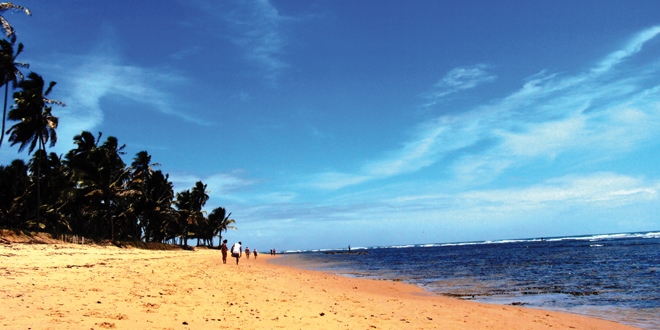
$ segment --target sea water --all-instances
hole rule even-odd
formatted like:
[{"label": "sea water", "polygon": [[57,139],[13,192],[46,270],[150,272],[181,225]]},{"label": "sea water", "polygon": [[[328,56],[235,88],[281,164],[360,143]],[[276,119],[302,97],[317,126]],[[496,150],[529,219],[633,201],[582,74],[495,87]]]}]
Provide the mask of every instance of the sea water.
[{"label": "sea water", "polygon": [[350,251],[290,251],[303,260],[307,268],[331,272],[346,276],[403,281],[418,285],[431,293],[482,302],[522,306],[574,313],[606,319],[646,329],[660,329],[660,232],[634,233],[546,238],[443,244],[420,244],[401,246],[354,248]]}]

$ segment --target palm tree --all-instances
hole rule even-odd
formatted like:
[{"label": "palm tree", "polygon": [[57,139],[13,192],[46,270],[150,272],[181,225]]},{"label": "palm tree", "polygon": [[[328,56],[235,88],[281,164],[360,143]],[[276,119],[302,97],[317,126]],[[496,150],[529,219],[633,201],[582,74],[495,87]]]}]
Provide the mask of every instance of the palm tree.
[{"label": "palm tree", "polygon": [[[117,138],[109,136],[101,146],[91,133],[86,131],[74,137],[74,142],[78,147],[68,152],[66,156],[67,164],[73,172],[72,176],[78,191],[79,204],[86,206],[86,218],[90,219],[89,227],[91,232],[95,237],[108,238],[112,240],[116,237],[123,238],[133,238],[136,232],[134,224],[127,220],[129,200],[137,194],[135,190],[128,186],[130,170],[121,159],[125,145],[119,145]],[[115,220],[120,220],[118,227]],[[97,137],[100,141],[101,134]]]},{"label": "palm tree", "polygon": [[168,174],[164,174],[159,170],[155,170],[147,181],[144,198],[145,204],[144,203],[143,215],[145,222],[142,227],[144,228],[145,241],[154,242],[163,242],[176,236],[178,232],[177,213],[173,206],[174,192],[172,183],[170,182]]},{"label": "palm tree", "polygon": [[21,228],[30,229],[31,225],[27,220],[27,214],[31,208],[27,207],[27,203],[30,180],[28,174],[28,166],[22,159],[17,159],[7,166],[0,166],[0,227],[11,228]]},{"label": "palm tree", "polygon": [[[89,181],[93,181],[94,175],[98,168],[95,162],[92,161],[93,157],[92,155],[98,147],[97,139],[91,132],[84,131],[80,134],[74,136],[73,141],[77,148],[69,150],[65,156],[65,165],[68,169],[71,180],[75,188],[70,195],[69,207],[67,208],[68,216],[72,222],[75,231],[79,234],[89,237],[101,237],[100,222],[97,210],[97,200],[90,195],[91,190]],[[101,138],[100,132],[98,138],[99,142]]]},{"label": "palm tree", "polygon": [[199,180],[192,189],[187,190],[177,193],[175,203],[179,216],[178,220],[179,228],[179,235],[181,235],[181,245],[187,246],[187,242],[191,235],[192,234],[194,238],[198,238],[199,232],[203,231],[199,226],[204,225],[205,219],[202,209],[209,197],[206,190],[207,185],[204,184]]},{"label": "palm tree", "polygon": [[206,191],[207,185],[202,183],[201,181],[198,181],[192,189],[191,191],[192,205],[192,211],[200,211],[209,199],[208,191]]},{"label": "palm tree", "polygon": [[29,64],[18,62],[16,62],[16,59],[23,49],[23,43],[18,43],[18,49],[14,53],[15,36],[12,36],[9,41],[7,40],[0,40],[0,86],[5,85],[5,90],[4,103],[2,121],[2,130],[0,133],[0,147],[4,139],[7,107],[8,92],[10,83],[12,84],[12,88],[16,87],[17,82],[23,80],[23,75],[18,67],[29,68]]},{"label": "palm tree", "polygon": [[[12,4],[11,2],[2,2],[0,5],[0,13],[10,10],[22,11],[30,17],[31,13],[28,8]],[[0,24],[2,29],[7,37],[15,35],[15,32],[13,28],[5,18],[0,14]]]},{"label": "palm tree", "polygon": [[135,234],[137,238],[142,238],[142,229],[147,227],[146,219],[144,215],[145,211],[147,194],[146,190],[148,181],[153,171],[151,167],[151,156],[145,151],[140,151],[133,160],[131,165],[130,180],[128,184],[136,193],[136,196],[129,202],[129,215],[137,225]]},{"label": "palm tree", "polygon": [[[48,155],[43,154],[43,150],[37,150],[28,164],[30,173],[33,178],[30,191],[32,197],[37,195],[34,190],[36,183],[40,182],[41,195],[40,208],[43,212],[41,215],[41,220],[36,229],[45,230],[52,233],[71,233],[72,229],[70,224],[69,217],[64,215],[61,211],[68,201],[68,193],[72,190],[73,185],[62,162],[61,158],[57,154],[52,152]],[[41,177],[36,176],[39,172]]]},{"label": "palm tree", "polygon": [[191,212],[192,204],[192,199],[190,190],[187,190],[177,193],[175,202],[173,203],[176,205],[178,213],[178,227],[179,231],[178,234],[180,237],[180,245],[187,246],[187,242],[189,234],[190,227],[192,226],[195,219],[193,212]]},{"label": "palm tree", "polygon": [[[58,118],[52,115],[52,105],[66,106],[61,101],[49,99],[47,97],[57,82],[51,81],[44,92],[44,81],[42,77],[32,71],[26,79],[19,82],[18,85],[19,91],[14,93],[15,107],[9,112],[8,119],[19,122],[11,127],[8,132],[10,136],[8,140],[12,145],[19,144],[19,153],[29,144],[28,152],[30,155],[37,145],[42,152],[46,154],[46,143],[50,141],[49,147],[54,146],[57,140],[56,129],[58,125]],[[40,179],[37,182],[37,223],[39,223],[40,193]],[[40,173],[38,173],[36,178],[40,178]]]},{"label": "palm tree", "polygon": [[190,231],[195,235],[194,238],[197,238],[199,243],[200,234],[204,233],[204,226],[206,226],[208,222],[204,215],[205,211],[201,211],[209,198],[208,191],[206,191],[207,185],[202,183],[201,181],[198,181],[192,189],[191,192],[191,196],[190,215],[192,219]]},{"label": "palm tree", "polygon": [[235,220],[229,218],[232,213],[226,214],[226,209],[222,207],[217,207],[209,214],[208,218],[210,227],[212,231],[211,242],[213,237],[218,236],[221,243],[222,239],[222,231],[226,232],[228,229],[232,229],[236,230],[238,229],[234,226]]},{"label": "palm tree", "polygon": [[19,91],[14,93],[15,107],[9,112],[8,119],[19,122],[13,125],[7,132],[10,136],[8,140],[12,145],[19,144],[19,152],[29,145],[28,155],[37,147],[44,152],[46,143],[50,141],[49,147],[54,146],[57,141],[56,129],[58,125],[58,118],[52,115],[52,105],[66,106],[63,102],[46,98],[57,83],[52,80],[44,92],[44,81],[42,77],[32,71],[26,79],[19,82],[18,85]]},{"label": "palm tree", "polygon": [[[135,232],[133,224],[124,222],[119,226],[115,226],[115,218],[120,220],[126,218],[126,203],[122,203],[127,197],[131,197],[136,194],[135,190],[131,189],[127,186],[130,176],[130,168],[126,166],[121,157],[124,153],[125,145],[119,146],[118,141],[115,137],[109,136],[101,147],[99,148],[102,153],[102,160],[99,164],[99,175],[100,182],[97,182],[97,190],[93,192],[98,194],[103,198],[103,202],[106,207],[106,221],[110,223],[111,236],[111,240],[115,240],[115,236],[122,238],[131,238]],[[116,231],[118,235],[115,235]]]}]

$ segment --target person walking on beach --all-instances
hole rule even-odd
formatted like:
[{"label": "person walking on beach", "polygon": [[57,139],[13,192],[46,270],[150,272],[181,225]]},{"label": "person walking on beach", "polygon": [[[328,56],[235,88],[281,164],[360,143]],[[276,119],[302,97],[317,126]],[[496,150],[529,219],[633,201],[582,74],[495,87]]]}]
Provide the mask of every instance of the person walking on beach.
[{"label": "person walking on beach", "polygon": [[250,251],[249,247],[246,247],[245,250],[246,256],[248,260],[250,256]]},{"label": "person walking on beach", "polygon": [[226,238],[222,243],[221,248],[223,264],[226,264],[228,251],[227,242]]},{"label": "person walking on beach", "polygon": [[241,244],[243,244],[239,241],[238,243],[234,243],[231,248],[232,257],[236,258],[236,263],[238,266],[239,260],[239,259],[242,255],[242,249]]},{"label": "person walking on beach", "polygon": [[257,249],[254,249],[253,251],[254,259],[256,260],[258,254]]}]

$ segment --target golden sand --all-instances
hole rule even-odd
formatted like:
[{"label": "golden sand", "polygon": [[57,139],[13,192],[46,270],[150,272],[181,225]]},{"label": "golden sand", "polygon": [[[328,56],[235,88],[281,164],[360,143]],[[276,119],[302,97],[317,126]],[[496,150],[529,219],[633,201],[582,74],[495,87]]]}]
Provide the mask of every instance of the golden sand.
[{"label": "golden sand", "polygon": [[237,266],[232,258],[222,265],[220,251],[200,249],[194,251],[159,251],[124,248],[67,244],[0,244],[0,328],[5,329],[634,329],[617,323],[580,316],[520,307],[482,304],[426,294],[418,287],[397,282],[347,278],[325,273],[309,271],[266,263],[271,256],[262,254],[256,260],[243,257]]}]

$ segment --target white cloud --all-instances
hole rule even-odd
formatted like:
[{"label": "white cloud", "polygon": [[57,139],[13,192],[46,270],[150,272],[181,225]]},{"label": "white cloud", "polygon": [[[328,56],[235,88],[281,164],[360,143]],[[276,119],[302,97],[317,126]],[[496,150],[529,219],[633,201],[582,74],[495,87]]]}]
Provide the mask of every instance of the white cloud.
[{"label": "white cloud", "polygon": [[612,53],[599,63],[599,65],[593,69],[593,72],[600,73],[606,72],[616,65],[620,63],[628,57],[640,51],[645,43],[654,38],[660,33],[660,26],[654,26],[639,33],[633,38],[628,43],[623,49]]},{"label": "white cloud", "polygon": [[487,66],[483,64],[478,64],[478,65],[455,68],[451,70],[434,86],[434,90],[425,96],[430,100],[424,105],[427,107],[437,104],[442,98],[460,91],[474,88],[482,84],[496,80],[496,76],[487,72]]},{"label": "white cloud", "polygon": [[579,205],[586,208],[597,207],[609,207],[649,200],[657,198],[658,186],[645,183],[642,179],[611,173],[597,173],[588,175],[571,175],[550,180],[538,185],[530,187],[468,192],[460,195],[460,199],[475,201],[477,203],[496,203],[507,208],[515,208],[521,206],[527,207],[532,206],[546,206],[559,203],[564,206],[572,206]]},{"label": "white cloud", "polygon": [[500,135],[502,138],[502,154],[513,156],[537,157],[541,156],[545,157],[554,158],[568,146],[573,144],[581,139],[586,125],[584,116],[571,117],[558,121],[542,123],[530,127],[528,131],[522,132],[501,131]]},{"label": "white cloud", "polygon": [[272,82],[276,80],[284,69],[290,66],[281,59],[285,43],[285,39],[280,26],[287,18],[281,15],[275,7],[267,0],[257,0],[259,1],[242,2],[228,15],[224,17],[235,33],[231,40],[237,45],[244,49],[245,53],[245,58],[249,61],[258,65],[265,71],[266,78]]},{"label": "white cloud", "polygon": [[[119,56],[107,51],[107,47],[102,47],[85,56],[58,56],[56,61],[42,65],[47,66],[52,72],[50,76],[66,76],[67,78],[56,86],[57,97],[67,104],[66,108],[58,109],[57,114],[60,119],[58,130],[59,141],[71,141],[74,136],[84,130],[92,131],[103,122],[104,112],[108,109],[102,109],[101,104],[102,99],[109,96],[141,104],[145,104],[164,114],[174,116],[197,125],[206,126],[211,124],[185,111],[185,106],[181,106],[170,91],[173,88],[187,83],[187,79],[170,71],[157,68],[148,68],[122,64]],[[58,144],[58,148],[62,151],[66,150],[70,145],[66,144]]]},{"label": "white cloud", "polygon": [[403,149],[397,152],[388,159],[374,162],[366,165],[364,171],[369,177],[376,178],[388,177],[394,175],[416,171],[433,163],[434,150],[438,150],[435,144],[439,142],[438,138],[444,131],[444,127],[437,127],[428,131],[419,139],[412,141],[403,147]]},{"label": "white cloud", "polygon": [[371,179],[372,178],[367,176],[361,175],[356,175],[344,173],[336,172],[326,172],[313,177],[307,185],[318,189],[327,190],[335,190],[340,189],[344,187],[357,184],[362,183]]},{"label": "white cloud", "polygon": [[[498,100],[493,100],[466,112],[455,112],[451,115],[436,118],[418,126],[415,138],[405,143],[402,148],[388,153],[380,159],[368,161],[355,173],[323,173],[314,177],[312,186],[328,189],[337,189],[370,181],[418,171],[442,162],[439,166],[452,167],[458,181],[487,182],[508,169],[523,166],[542,157],[545,162],[568,152],[597,155],[607,154],[616,156],[635,150],[640,143],[657,137],[660,131],[660,113],[658,104],[660,89],[651,78],[659,68],[654,64],[637,63],[638,69],[618,70],[617,65],[642,49],[643,44],[660,34],[660,26],[638,33],[625,48],[610,54],[594,69],[571,76],[564,76],[542,72],[528,79],[519,90]],[[484,66],[453,69],[438,85],[435,95],[439,97],[495,79],[484,71]]]}]

